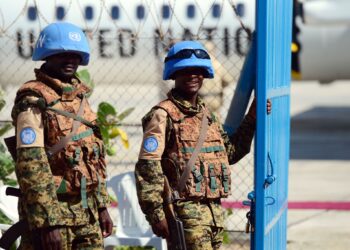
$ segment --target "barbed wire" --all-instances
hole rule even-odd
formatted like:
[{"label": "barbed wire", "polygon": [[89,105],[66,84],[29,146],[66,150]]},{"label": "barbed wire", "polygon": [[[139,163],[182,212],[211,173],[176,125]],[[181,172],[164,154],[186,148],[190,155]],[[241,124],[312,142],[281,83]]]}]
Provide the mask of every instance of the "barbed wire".
[{"label": "barbed wire", "polygon": [[[170,29],[171,25],[175,25],[174,20],[183,30],[187,28],[185,24],[180,18],[175,10],[175,8],[179,2],[178,0],[167,0],[162,2],[170,7],[170,15],[167,27],[168,28],[162,29],[162,18],[156,7],[159,7],[154,0],[149,1],[145,0],[141,0],[140,4],[143,4],[148,10],[145,15],[145,19],[139,20],[135,23],[127,10],[127,5],[120,0],[118,0],[118,5],[122,10],[123,15],[126,17],[128,25],[131,25],[135,36],[138,37],[148,19],[151,18],[153,22],[159,30],[161,41],[166,35],[170,35]],[[106,4],[107,1],[103,0],[99,0],[99,11],[95,23],[90,29],[86,19],[84,16],[84,8],[82,0],[78,0],[73,2],[78,6],[81,17],[81,21],[84,23],[83,28],[89,32],[89,36],[94,36],[101,25],[102,17],[105,14],[113,24],[119,32],[121,32],[120,25],[112,18],[110,8]],[[5,27],[6,23],[2,7],[0,10],[0,14],[2,22],[2,27],[0,27],[0,36],[6,36],[16,42],[16,37],[12,34],[8,34],[8,30],[21,19],[20,18],[24,16],[29,7],[29,0],[25,0],[23,7],[17,16]],[[200,24],[197,31],[193,33],[194,38],[200,39],[200,31],[203,27],[205,21],[208,17],[212,8],[216,4],[220,4],[220,11],[221,13],[224,7],[225,0],[213,0],[209,8],[203,10],[202,5],[199,0],[194,1],[194,2],[200,14],[201,18]],[[33,0],[33,4],[35,8],[38,17],[36,20],[40,29],[45,25],[49,24],[50,21],[43,12],[48,10],[39,7],[43,2],[39,0]],[[233,0],[227,0],[229,4],[232,8],[235,16],[243,30],[246,32],[249,38],[250,31],[243,22],[239,15],[236,5]],[[65,8],[66,8],[62,20],[65,20],[72,8],[73,0],[69,0]],[[221,21],[219,17],[216,22],[216,26],[213,28],[217,28],[218,23]],[[54,6],[58,6],[58,1],[54,0]]]},{"label": "barbed wire", "polygon": [[239,23],[242,28],[246,33],[248,39],[251,40],[251,36],[250,31],[245,25],[240,17],[240,15],[239,15],[237,7],[233,0],[228,0],[235,14],[236,18],[239,22]]}]

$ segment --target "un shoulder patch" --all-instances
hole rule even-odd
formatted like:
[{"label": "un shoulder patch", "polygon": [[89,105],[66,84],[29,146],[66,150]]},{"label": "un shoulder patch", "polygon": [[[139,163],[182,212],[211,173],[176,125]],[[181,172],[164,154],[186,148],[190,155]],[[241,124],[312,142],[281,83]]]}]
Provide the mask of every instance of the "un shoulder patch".
[{"label": "un shoulder patch", "polygon": [[29,145],[35,142],[36,136],[36,134],[33,128],[29,127],[26,127],[21,130],[20,135],[21,142],[26,145]]},{"label": "un shoulder patch", "polygon": [[156,138],[152,136],[150,137],[149,137],[144,140],[144,144],[143,145],[144,149],[148,152],[154,152],[158,147],[158,142]]}]

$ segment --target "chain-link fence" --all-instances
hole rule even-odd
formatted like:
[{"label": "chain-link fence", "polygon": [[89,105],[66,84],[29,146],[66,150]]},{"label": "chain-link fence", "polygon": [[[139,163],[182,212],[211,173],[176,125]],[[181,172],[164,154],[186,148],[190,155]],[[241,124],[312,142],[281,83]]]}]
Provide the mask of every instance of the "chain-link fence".
[{"label": "chain-link fence", "polygon": [[[91,49],[91,63],[86,67],[92,76],[96,86],[90,100],[95,109],[101,101],[107,101],[116,107],[118,113],[130,107],[136,108],[124,121],[123,128],[128,134],[130,146],[127,150],[118,142],[117,156],[108,158],[109,163],[108,170],[110,177],[133,169],[138,157],[142,137],[141,118],[156,104],[165,97],[167,92],[172,86],[172,82],[166,82],[162,80],[163,61],[168,48],[176,41],[194,39],[201,41],[207,48],[212,58],[216,74],[215,80],[205,81],[202,93],[209,105],[224,121],[249,43],[251,33],[255,18],[254,0],[236,2],[229,0],[114,0],[2,0],[0,4],[0,85],[5,92],[7,104],[1,114],[1,122],[9,121],[15,93],[21,84],[34,78],[33,69],[40,67],[41,63],[35,63],[31,61],[34,43],[41,29],[53,21],[69,21],[82,27],[88,36]],[[232,167],[233,195],[227,200],[234,204],[239,204],[253,188],[253,157],[251,153]],[[228,249],[249,249],[249,234],[244,233],[247,210],[233,208],[233,213],[227,213],[226,227],[227,231],[226,236],[231,245],[224,245]]]}]

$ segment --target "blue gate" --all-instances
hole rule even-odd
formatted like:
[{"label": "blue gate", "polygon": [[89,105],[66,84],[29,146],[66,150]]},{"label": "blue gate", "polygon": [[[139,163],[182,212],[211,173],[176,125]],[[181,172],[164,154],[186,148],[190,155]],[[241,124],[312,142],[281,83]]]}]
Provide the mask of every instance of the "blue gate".
[{"label": "blue gate", "polygon": [[[252,236],[252,249],[259,250],[286,250],[287,205],[288,175],[290,120],[289,108],[290,104],[291,40],[292,8],[292,0],[257,0],[256,16],[257,44],[257,78],[256,84],[257,106],[257,121],[255,169],[255,208],[255,230]],[[272,103],[272,113],[266,116],[266,102],[269,98]]]}]

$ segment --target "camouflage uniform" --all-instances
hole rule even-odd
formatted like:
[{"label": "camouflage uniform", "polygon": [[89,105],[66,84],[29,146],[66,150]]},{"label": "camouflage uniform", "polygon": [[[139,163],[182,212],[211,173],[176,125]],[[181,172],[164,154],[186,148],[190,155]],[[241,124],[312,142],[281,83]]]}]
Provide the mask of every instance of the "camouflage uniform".
[{"label": "camouflage uniform", "polygon": [[[162,197],[163,185],[163,174],[166,174],[173,189],[177,187],[171,184],[175,176],[169,176],[162,167],[161,162],[167,149],[172,147],[176,140],[173,121],[161,107],[157,105],[142,119],[144,134],[144,138],[138,162],[135,167],[135,174],[139,201],[140,205],[150,224],[154,224],[164,219],[165,217],[162,206],[163,201]],[[186,242],[188,249],[218,249],[222,243],[223,237],[223,213],[220,200],[220,195],[216,198],[208,198],[207,196],[196,198],[182,195],[182,199],[175,204],[175,209],[178,216],[182,221],[184,225]],[[233,164],[238,161],[250,151],[251,144],[255,129],[255,119],[247,115],[236,133],[231,138],[226,134],[214,113],[210,113],[210,121],[211,125],[217,125],[222,140],[221,141],[225,150],[228,163]],[[197,107],[194,109],[190,103],[182,99],[174,88],[168,95],[168,100],[171,100],[182,113],[191,117],[198,115],[205,106],[201,98],[198,98]],[[147,139],[150,135],[157,139],[157,146],[154,150],[144,150]],[[182,162],[179,158],[177,162]]]},{"label": "camouflage uniform", "polygon": [[[75,138],[74,142],[69,142],[67,146],[49,158],[47,151],[52,145],[54,141],[58,141],[70,131],[74,119],[63,116],[54,115],[46,109],[47,99],[42,97],[35,87],[40,86],[58,96],[59,100],[51,107],[57,105],[62,108],[60,102],[66,98],[67,104],[61,104],[73,113],[78,111],[70,106],[74,102],[81,102],[77,96],[68,101],[66,94],[74,93],[75,90],[82,89],[82,96],[90,90],[77,79],[73,79],[71,84],[62,82],[57,79],[53,79],[40,70],[35,69],[36,81],[24,84],[18,92],[12,114],[13,122],[16,127],[17,149],[16,173],[22,195],[19,201],[19,210],[20,218],[28,221],[30,231],[47,227],[59,227],[62,238],[63,249],[103,249],[103,241],[102,234],[99,224],[98,209],[106,206],[108,202],[108,196],[105,181],[104,149],[102,147],[97,161],[90,160],[90,148],[83,148],[89,143],[83,137]],[[77,160],[71,169],[85,168],[84,175],[89,175],[86,179],[86,186],[76,190],[75,185],[79,188],[81,178],[72,178],[67,181],[63,182],[66,177],[64,171],[70,171],[63,161],[64,154],[69,153],[69,149],[80,146],[83,151],[74,157],[73,162]],[[33,249],[35,241],[35,233],[27,232],[21,239],[20,249]],[[93,113],[87,104],[82,116],[94,125],[97,115],[85,116]],[[84,137],[103,144],[96,126],[94,132]],[[64,131],[58,130],[54,122],[67,126]],[[81,123],[76,133],[81,135],[81,130],[87,128]],[[98,178],[98,184],[91,181]],[[71,183],[74,179],[78,183]],[[60,123],[59,119],[65,119]]]}]

